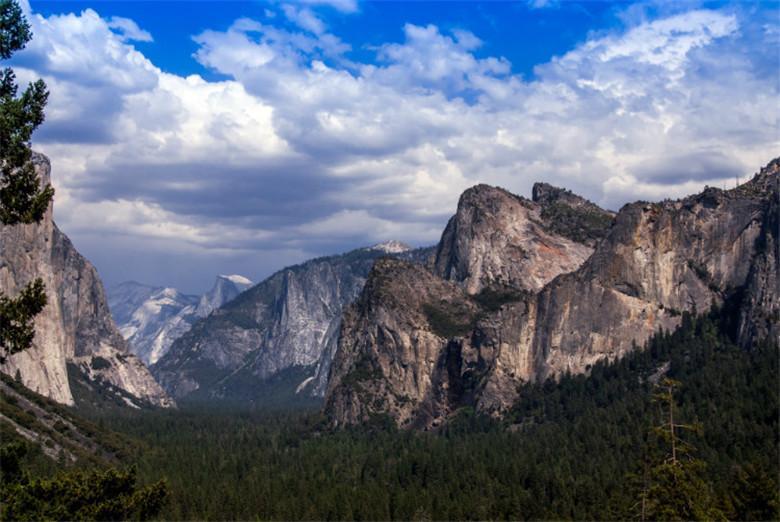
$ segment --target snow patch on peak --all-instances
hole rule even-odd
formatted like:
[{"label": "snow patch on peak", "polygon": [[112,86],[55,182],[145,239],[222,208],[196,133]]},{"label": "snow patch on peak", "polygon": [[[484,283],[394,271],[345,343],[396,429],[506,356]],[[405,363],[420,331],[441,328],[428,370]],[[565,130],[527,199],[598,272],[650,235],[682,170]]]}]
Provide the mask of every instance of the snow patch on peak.
[{"label": "snow patch on peak", "polygon": [[251,280],[243,276],[235,274],[230,275],[220,275],[217,277],[225,279],[235,284],[242,285],[252,285],[253,283]]},{"label": "snow patch on peak", "polygon": [[179,297],[179,292],[176,288],[166,287],[156,293],[154,297],[163,297],[168,298],[175,299]]},{"label": "snow patch on peak", "polygon": [[387,240],[389,241],[382,242],[367,248],[367,250],[380,251],[384,252],[388,254],[397,254],[405,252],[412,250],[412,247],[402,242],[395,240]]}]

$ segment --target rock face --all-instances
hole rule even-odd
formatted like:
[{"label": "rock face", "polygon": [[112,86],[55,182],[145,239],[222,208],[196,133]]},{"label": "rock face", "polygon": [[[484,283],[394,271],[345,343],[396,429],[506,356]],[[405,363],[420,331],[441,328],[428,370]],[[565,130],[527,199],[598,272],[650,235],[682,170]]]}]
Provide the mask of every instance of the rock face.
[{"label": "rock face", "polygon": [[[530,201],[498,188],[482,185],[471,188],[461,196],[456,214],[449,221],[438,246],[435,264],[435,272],[445,279],[462,283],[469,294],[475,294],[488,287],[501,286],[533,291],[537,291],[559,274],[574,271],[591,255],[596,241],[605,234],[613,218],[612,214],[573,194],[544,184],[534,186],[534,200]],[[569,222],[568,226],[562,225],[565,215]]]},{"label": "rock face", "polygon": [[[516,211],[516,216],[494,211],[495,198],[474,197],[490,189],[480,186],[463,195],[457,214],[446,229],[439,246],[435,273],[398,261],[377,263],[358,302],[346,312],[326,398],[326,411],[336,425],[362,422],[376,414],[389,414],[402,426],[429,428],[444,422],[450,413],[465,404],[498,416],[516,400],[518,384],[568,372],[583,373],[598,359],[619,357],[642,343],[659,328],[672,329],[679,324],[681,311],[707,310],[714,301],[736,311],[739,342],[747,348],[766,337],[780,337],[780,291],[778,287],[778,242],[779,160],[775,160],[747,183],[731,191],[712,189],[678,201],[630,204],[621,209],[604,239],[583,237],[571,220],[573,213],[557,209],[556,214],[565,216],[572,237],[595,246],[593,253],[577,270],[552,278],[537,291],[533,285],[543,280],[539,271],[512,271],[518,261],[511,241],[520,241],[523,252],[535,244],[533,236],[508,234],[506,230],[522,230],[529,206],[510,203],[501,208]],[[475,254],[492,242],[508,257],[506,264],[497,256],[481,262]],[[533,192],[537,204],[544,205],[551,188],[538,185]],[[559,224],[543,218],[545,233],[555,234]],[[488,205],[488,210],[463,208],[469,205]],[[498,197],[509,202],[510,196],[500,193]],[[487,223],[499,227],[498,234]]]},{"label": "rock face", "polygon": [[427,258],[431,250],[407,251],[406,247],[395,242],[353,251],[343,255],[320,258],[281,270],[195,324],[190,331],[174,342],[170,350],[152,367],[152,371],[167,391],[176,397],[192,396],[202,399],[254,399],[271,377],[287,371],[296,379],[292,390],[316,396],[323,395],[338,335],[343,307],[356,299],[375,260],[387,254],[388,248],[409,259]]},{"label": "rock face", "polygon": [[[40,224],[36,224],[0,227],[0,290],[13,296],[30,281],[38,277],[43,278],[49,303],[35,319],[36,335],[33,346],[27,350],[9,357],[2,371],[13,376],[18,373],[27,387],[64,404],[74,404],[66,365],[73,364],[91,381],[104,383],[123,390],[136,399],[137,404],[146,403],[161,406],[171,406],[173,402],[156,382],[141,361],[129,352],[109,313],[102,284],[94,267],[76,251],[69,239],[53,224],[51,207]],[[37,153],[32,159],[44,183],[48,181],[50,172],[49,160]]]},{"label": "rock face", "polygon": [[198,301],[196,296],[185,295],[172,288],[152,287],[133,282],[125,282],[108,290],[108,301],[112,314],[121,334],[129,344],[130,350],[148,365],[157,361],[167,350],[175,339],[184,334],[190,327],[195,318],[195,311]]},{"label": "rock face", "polygon": [[212,289],[200,297],[195,313],[197,317],[202,318],[207,316],[213,311],[222,306],[236,297],[242,292],[248,289],[253,285],[252,281],[245,277],[240,275],[218,275]]},{"label": "rock face", "polygon": [[[382,259],[375,264],[359,300],[345,311],[338,346],[332,366],[326,399],[326,412],[338,424],[354,424],[366,420],[374,413],[389,413],[400,425],[424,427],[430,418],[438,417],[440,406],[449,401],[450,391],[448,354],[452,343],[463,342],[458,340],[472,328],[479,309],[460,286],[440,278],[421,266],[395,259]],[[445,395],[444,401],[437,395]]]},{"label": "rock face", "polygon": [[108,290],[108,301],[114,318],[123,337],[128,341],[131,351],[143,360],[148,365],[156,363],[168,350],[174,341],[188,331],[196,320],[208,316],[212,311],[233,299],[240,293],[251,286],[252,282],[243,276],[233,275],[219,275],[211,290],[200,297],[183,294],[174,288],[153,287],[134,282],[125,282]]}]

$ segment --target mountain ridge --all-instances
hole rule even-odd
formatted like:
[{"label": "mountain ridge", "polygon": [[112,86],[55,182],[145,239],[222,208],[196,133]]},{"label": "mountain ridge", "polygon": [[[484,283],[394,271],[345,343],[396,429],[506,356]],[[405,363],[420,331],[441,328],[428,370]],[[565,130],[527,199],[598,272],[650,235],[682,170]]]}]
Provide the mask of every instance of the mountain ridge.
[{"label": "mountain ridge", "polygon": [[[262,400],[264,382],[273,376],[286,371],[299,380],[291,388],[299,393],[321,398],[324,392],[338,335],[342,308],[357,297],[374,261],[389,254],[426,263],[431,253],[429,249],[411,249],[399,242],[387,242],[369,247],[356,249],[341,255],[319,257],[281,269],[194,325],[191,330],[174,342],[168,353],[152,366],[152,371],[164,387],[175,397],[208,400]],[[388,246],[399,253],[391,254],[386,252]]]},{"label": "mountain ridge", "polygon": [[121,283],[108,290],[109,305],[115,320],[124,338],[128,341],[131,351],[137,355],[148,365],[153,364],[166,353],[172,343],[186,332],[197,319],[205,317],[253,284],[247,277],[235,275],[218,275],[211,289],[200,296],[183,294],[173,287],[154,287],[131,281]]},{"label": "mountain ridge", "polygon": [[[360,423],[377,414],[389,414],[400,426],[424,428],[439,426],[458,407],[470,405],[482,412],[501,416],[517,398],[518,385],[567,372],[582,373],[598,360],[619,358],[661,328],[671,330],[679,324],[681,311],[706,310],[712,302],[733,307],[739,320],[739,342],[746,347],[761,337],[779,335],[780,292],[778,285],[778,160],[774,160],[750,181],[731,191],[710,190],[678,200],[657,203],[637,202],[622,207],[603,236],[595,241],[592,254],[574,271],[561,271],[535,290],[539,274],[490,270],[490,263],[472,263],[498,236],[501,255],[488,260],[499,269],[518,258],[516,247],[528,245],[542,255],[550,255],[532,240],[552,232],[528,226],[528,200],[480,185],[460,198],[457,215],[448,223],[437,251],[437,263],[432,274],[399,261],[376,264],[359,300],[346,312],[326,399],[326,412],[335,425]],[[546,186],[536,191],[539,200],[551,193]],[[473,197],[487,191],[497,197]],[[577,198],[571,202],[581,208],[586,205]],[[511,232],[532,230],[536,236]],[[443,286],[440,278],[456,283]],[[467,208],[471,203],[485,208]]]}]

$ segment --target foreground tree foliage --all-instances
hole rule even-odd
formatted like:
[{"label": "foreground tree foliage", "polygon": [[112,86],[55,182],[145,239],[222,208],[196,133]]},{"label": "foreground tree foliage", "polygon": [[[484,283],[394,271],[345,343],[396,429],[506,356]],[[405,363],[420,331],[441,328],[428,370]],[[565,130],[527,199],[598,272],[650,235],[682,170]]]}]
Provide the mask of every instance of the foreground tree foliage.
[{"label": "foreground tree foliage", "polygon": [[[34,82],[19,96],[14,71],[10,68],[4,68],[0,73],[0,224],[8,226],[41,222],[55,192],[49,183],[43,187],[33,164],[30,143],[33,131],[44,121],[44,109],[48,99],[48,93],[45,83],[41,80]],[[0,293],[0,363],[9,355],[30,348],[34,336],[33,319],[47,303],[42,279],[36,279],[25,287],[17,298],[11,298]],[[0,59],[7,60],[17,51],[23,49],[32,36],[29,26],[16,0],[0,0]]]},{"label": "foreground tree foliage", "polygon": [[74,470],[60,473],[51,478],[31,478],[23,470],[19,462],[27,451],[24,445],[16,443],[3,446],[0,450],[0,461],[2,465],[0,476],[0,520],[94,520],[98,521],[147,520],[156,516],[163,505],[167,494],[167,485],[161,481],[143,488],[137,488],[135,470],[122,471],[114,469],[98,470]]},{"label": "foreground tree foliage", "polygon": [[[617,362],[593,365],[588,376],[564,376],[559,380],[524,386],[519,403],[502,424],[464,408],[453,422],[438,433],[399,432],[381,418],[373,425],[331,433],[318,414],[233,411],[127,412],[102,418],[106,426],[143,439],[149,447],[134,458],[140,480],[149,484],[165,476],[170,486],[170,499],[159,515],[165,520],[314,520],[438,520],[641,519],[641,497],[646,494],[645,519],[690,519],[776,520],[780,517],[778,493],[778,346],[766,344],[747,351],[735,346],[725,333],[719,311],[698,318],[685,314],[680,330],[658,334],[642,349]],[[673,423],[702,427],[700,433],[675,428],[677,465],[669,464],[670,442],[661,433],[669,421],[669,406],[673,406]],[[653,399],[664,376],[679,382],[668,402]]]},{"label": "foreground tree foliage", "polygon": [[[10,68],[4,68],[0,75],[0,222],[9,225],[38,222],[43,218],[54,192],[50,184],[40,187],[40,180],[31,161],[30,140],[34,131],[44,120],[44,109],[48,99],[48,93],[45,83],[41,80],[34,82],[19,96],[14,71]],[[0,0],[0,59],[7,60],[17,51],[23,49],[32,36],[29,26],[16,0]]]},{"label": "foreground tree foliage", "polygon": [[28,284],[16,298],[12,299],[0,293],[0,344],[0,364],[5,362],[6,356],[25,350],[31,346],[35,333],[33,322],[34,317],[42,311],[47,301],[44,285],[41,279],[36,280]]}]

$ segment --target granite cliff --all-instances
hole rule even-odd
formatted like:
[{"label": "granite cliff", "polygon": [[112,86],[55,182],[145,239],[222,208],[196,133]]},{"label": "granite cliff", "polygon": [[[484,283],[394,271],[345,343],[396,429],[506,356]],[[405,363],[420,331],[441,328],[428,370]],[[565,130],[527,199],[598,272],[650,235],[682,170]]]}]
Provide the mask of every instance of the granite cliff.
[{"label": "granite cliff", "polygon": [[395,259],[376,263],[359,300],[345,312],[326,398],[326,411],[335,425],[361,423],[376,414],[388,414],[401,426],[428,428],[438,426],[460,406],[470,406],[498,416],[516,401],[518,384],[571,372],[580,374],[601,358],[617,358],[640,345],[659,328],[676,329],[683,311],[707,310],[713,303],[729,308],[737,320],[737,340],[747,348],[765,337],[780,337],[780,290],[778,286],[778,213],[780,160],[774,160],[749,182],[729,191],[711,188],[682,200],[625,205],[608,226],[592,227],[606,214],[570,193],[544,185],[535,186],[533,204],[499,190],[480,185],[466,192],[441,239],[433,272]]},{"label": "granite cliff", "polygon": [[389,242],[340,255],[318,258],[279,271],[193,325],[191,329],[175,341],[168,352],[152,367],[153,373],[168,392],[177,398],[190,397],[195,399],[251,401],[262,400],[271,382],[286,388],[284,393],[290,396],[297,394],[319,397],[323,396],[339,331],[343,307],[356,299],[375,260],[389,254],[414,260],[427,258],[431,250],[413,250],[397,242]]},{"label": "granite cliff", "polygon": [[500,286],[533,291],[537,291],[557,275],[575,270],[592,254],[595,243],[606,234],[614,215],[567,191],[541,183],[534,185],[534,200],[528,200],[496,187],[478,185],[468,190],[461,196],[456,214],[449,220],[437,249],[435,272],[445,279],[461,283],[469,294],[475,294],[484,288]]},{"label": "granite cliff", "polygon": [[156,363],[168,350],[173,342],[189,330],[194,322],[209,315],[213,311],[231,300],[252,285],[251,280],[239,275],[218,275],[211,289],[200,297],[181,293],[177,289],[168,287],[153,287],[135,282],[124,282],[108,290],[108,301],[113,317],[123,337],[128,341],[131,351],[139,357],[148,365]]},{"label": "granite cliff", "polygon": [[[28,282],[38,277],[43,278],[49,303],[35,319],[36,335],[31,349],[11,356],[0,369],[11,376],[18,376],[27,387],[60,403],[73,404],[74,400],[68,373],[68,365],[72,365],[87,382],[122,395],[126,402],[136,406],[144,404],[171,406],[173,402],[157,383],[142,362],[128,350],[109,313],[102,283],[95,269],[74,247],[68,238],[54,225],[51,206],[40,224],[0,226],[0,289],[8,295],[14,295]],[[33,161],[43,183],[47,183],[50,175],[50,163],[43,155],[34,154]]]}]

